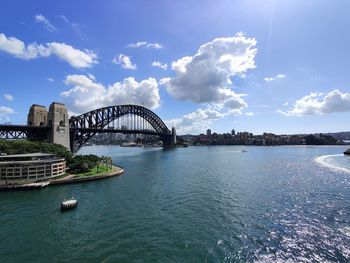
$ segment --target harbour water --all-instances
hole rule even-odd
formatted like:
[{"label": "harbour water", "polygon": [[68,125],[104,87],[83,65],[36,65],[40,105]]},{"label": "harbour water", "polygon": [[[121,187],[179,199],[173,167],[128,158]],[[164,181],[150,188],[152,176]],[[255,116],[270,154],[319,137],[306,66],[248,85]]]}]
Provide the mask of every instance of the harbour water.
[{"label": "harbour water", "polygon": [[[193,147],[172,149],[150,148],[124,148],[108,146],[90,146],[82,149],[81,153],[88,153],[111,156],[115,164],[123,166],[125,170],[123,176],[87,183],[49,187],[39,191],[0,192],[0,262],[201,262],[350,262],[350,156],[340,155],[347,147],[309,147],[305,146],[285,147],[253,147],[231,146]],[[60,201],[73,195],[79,202],[79,208],[65,213],[60,213]]]}]

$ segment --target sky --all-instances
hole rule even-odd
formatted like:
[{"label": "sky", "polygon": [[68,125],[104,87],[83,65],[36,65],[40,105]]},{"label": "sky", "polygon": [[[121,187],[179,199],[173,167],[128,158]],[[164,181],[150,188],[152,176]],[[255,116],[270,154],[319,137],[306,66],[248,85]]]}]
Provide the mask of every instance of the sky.
[{"label": "sky", "polygon": [[204,0],[154,1],[150,0],[60,1],[34,1],[3,0],[0,12],[0,123],[25,124],[29,108],[33,103],[48,106],[54,101],[64,103],[68,107],[70,115],[77,115],[100,107],[124,104],[137,104],[152,109],[170,128],[174,126],[179,134],[204,134],[209,127],[213,132],[248,131],[258,135],[267,132],[285,134],[350,131],[350,33],[350,1],[346,0],[241,0]]}]

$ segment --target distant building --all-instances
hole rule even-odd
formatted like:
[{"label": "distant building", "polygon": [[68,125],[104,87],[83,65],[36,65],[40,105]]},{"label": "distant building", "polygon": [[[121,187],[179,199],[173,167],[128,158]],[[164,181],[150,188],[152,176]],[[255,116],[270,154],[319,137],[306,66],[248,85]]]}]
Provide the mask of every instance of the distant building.
[{"label": "distant building", "polygon": [[0,156],[0,184],[27,183],[49,179],[63,175],[66,173],[66,162],[64,158],[57,157],[51,154],[41,153],[31,153],[29,154],[6,155]]},{"label": "distant building", "polygon": [[234,129],[232,129],[231,134],[233,136],[235,136],[236,133]]},{"label": "distant building", "polygon": [[207,129],[207,136],[211,136],[211,129]]}]

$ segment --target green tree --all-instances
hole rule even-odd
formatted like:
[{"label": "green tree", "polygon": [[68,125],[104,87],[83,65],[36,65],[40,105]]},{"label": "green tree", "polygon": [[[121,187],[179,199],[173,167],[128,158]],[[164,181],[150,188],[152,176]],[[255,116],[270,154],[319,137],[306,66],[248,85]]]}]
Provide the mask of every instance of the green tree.
[{"label": "green tree", "polygon": [[89,167],[87,163],[85,162],[84,161],[81,165],[81,168],[84,173],[85,176],[86,174],[86,172],[89,171]]}]

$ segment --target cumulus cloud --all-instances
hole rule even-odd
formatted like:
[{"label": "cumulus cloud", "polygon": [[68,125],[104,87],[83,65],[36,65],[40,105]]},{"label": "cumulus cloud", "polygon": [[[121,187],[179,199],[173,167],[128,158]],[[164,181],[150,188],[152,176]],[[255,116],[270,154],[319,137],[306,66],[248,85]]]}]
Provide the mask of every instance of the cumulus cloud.
[{"label": "cumulus cloud", "polygon": [[50,23],[49,20],[42,15],[40,14],[34,16],[35,21],[42,24],[46,29],[47,30],[51,32],[57,31],[57,28]]},{"label": "cumulus cloud", "polygon": [[156,43],[150,43],[145,41],[141,41],[139,42],[127,44],[129,45],[126,47],[133,48],[138,48],[142,47],[155,49],[159,49],[163,48],[163,44],[158,43],[154,42]]},{"label": "cumulus cloud", "polygon": [[86,49],[83,51],[75,48],[71,46],[64,43],[60,43],[55,42],[51,43],[48,43],[47,45],[51,53],[54,54],[63,60],[67,62],[72,66],[76,68],[85,68],[90,67],[98,61],[96,61],[97,55],[93,52],[91,51]]},{"label": "cumulus cloud", "polygon": [[169,127],[175,127],[178,134],[202,133],[212,125],[213,121],[220,119],[227,115],[227,114],[221,112],[209,106],[205,109],[200,108],[193,112],[185,115],[181,118],[174,119],[165,121],[166,125]]},{"label": "cumulus cloud", "polygon": [[126,78],[121,82],[115,82],[114,84],[106,86],[84,75],[68,75],[65,80],[65,84],[72,87],[68,90],[61,93],[61,97],[68,107],[70,111],[80,114],[97,108],[113,105],[128,104],[134,104],[143,105],[146,107],[153,109],[160,106],[160,99],[158,85],[157,81],[153,78],[149,78],[138,82],[133,77]]},{"label": "cumulus cloud", "polygon": [[14,97],[10,94],[4,94],[4,98],[8,101],[13,101],[14,99]]},{"label": "cumulus cloud", "polygon": [[97,55],[92,51],[86,49],[84,50],[80,50],[73,47],[64,43],[50,42],[52,43],[40,44],[34,43],[27,45],[22,41],[14,37],[8,37],[4,34],[0,33],[0,50],[12,55],[18,58],[28,60],[40,57],[47,57],[52,55],[56,55],[57,57],[65,61],[75,68],[83,68],[92,67],[92,65],[98,63],[97,59]]},{"label": "cumulus cloud", "polygon": [[54,82],[54,79],[50,77],[46,79],[50,82]]},{"label": "cumulus cloud", "polygon": [[312,93],[296,101],[291,109],[286,111],[280,110],[276,111],[287,116],[293,116],[316,115],[320,115],[338,112],[350,112],[350,93],[343,93],[338,90],[333,90],[327,94],[321,93]]},{"label": "cumulus cloud", "polygon": [[166,70],[168,65],[166,63],[162,64],[160,61],[153,61],[152,64],[152,66],[162,68],[160,69]]},{"label": "cumulus cloud", "polygon": [[216,105],[207,105],[206,108],[200,108],[191,113],[187,114],[180,118],[173,119],[164,121],[168,127],[175,127],[178,134],[194,134],[203,133],[207,129],[212,126],[213,122],[219,119],[232,115],[238,115],[242,114],[240,110],[228,110],[228,111],[221,107]]},{"label": "cumulus cloud", "polygon": [[254,113],[252,112],[247,112],[245,113],[246,115],[252,117],[250,116],[254,116]]},{"label": "cumulus cloud", "polygon": [[286,77],[286,75],[284,74],[278,74],[278,75],[271,77],[266,77],[263,79],[267,82],[270,82],[278,79],[282,79]]},{"label": "cumulus cloud", "polygon": [[232,89],[232,84],[231,77],[243,75],[247,70],[255,68],[255,58],[257,51],[255,47],[257,42],[255,38],[248,38],[242,33],[237,33],[234,37],[218,38],[201,46],[195,55],[183,57],[172,63],[172,70],[175,71],[175,76],[162,79],[161,82],[165,87],[169,94],[177,99],[192,101],[196,103],[210,103],[221,104],[234,110],[236,109],[240,110],[247,106],[243,98],[244,94],[236,94]]},{"label": "cumulus cloud", "polygon": [[114,58],[113,61],[113,63],[121,65],[121,67],[125,69],[129,69],[133,70],[137,69],[137,66],[131,62],[131,57],[128,56],[123,54],[119,54],[119,56]]}]

